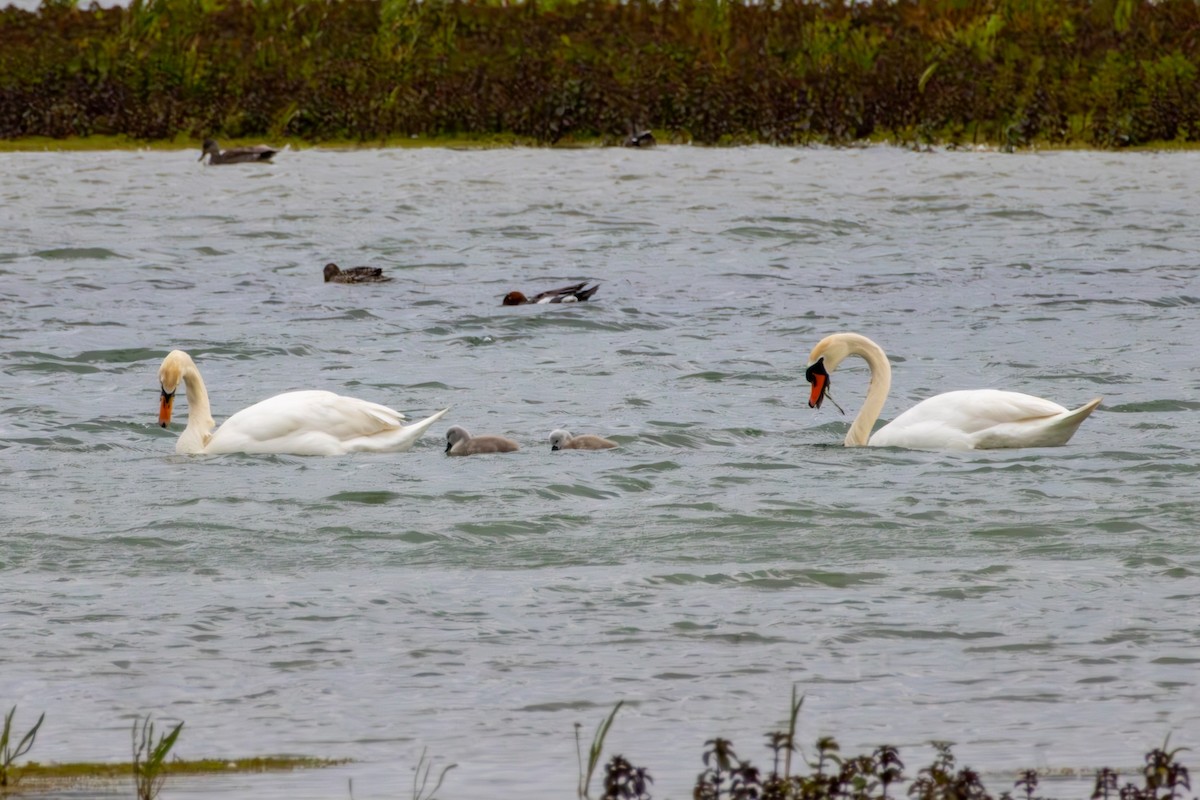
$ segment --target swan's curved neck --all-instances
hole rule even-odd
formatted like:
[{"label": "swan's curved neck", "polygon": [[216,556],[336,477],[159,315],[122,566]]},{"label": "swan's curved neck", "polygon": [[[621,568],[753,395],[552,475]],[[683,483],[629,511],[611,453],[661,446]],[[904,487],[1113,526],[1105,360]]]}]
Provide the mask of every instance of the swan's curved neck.
[{"label": "swan's curved neck", "polygon": [[844,442],[846,446],[863,446],[867,445],[874,426],[881,413],[890,390],[891,374],[890,364],[884,351],[871,340],[861,336],[851,335],[844,340],[847,350],[847,355],[857,355],[867,362],[871,375],[865,401],[850,428]]},{"label": "swan's curved neck", "polygon": [[182,378],[185,386],[188,405],[188,420],[186,428],[180,437],[177,447],[177,452],[186,452],[191,453],[202,452],[207,441],[215,426],[211,413],[209,397],[203,380],[198,370],[194,366],[183,371]]}]

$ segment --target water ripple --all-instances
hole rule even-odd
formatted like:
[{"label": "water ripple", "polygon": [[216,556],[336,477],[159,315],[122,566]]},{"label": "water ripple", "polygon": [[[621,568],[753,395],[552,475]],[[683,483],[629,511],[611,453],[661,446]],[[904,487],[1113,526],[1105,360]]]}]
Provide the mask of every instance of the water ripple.
[{"label": "water ripple", "polygon": [[[953,738],[960,758],[985,771],[1136,761],[1128,739],[1196,728],[1194,607],[1200,594],[1196,373],[1192,332],[1200,288],[1186,253],[1200,252],[1196,155],[912,153],[897,149],[662,148],[652,153],[601,150],[291,150],[269,170],[203,169],[192,152],[0,154],[5,239],[0,259],[6,315],[0,359],[1,608],[7,694],[73,724],[37,748],[41,759],[109,758],[121,717],[148,711],[185,717],[192,753],[312,752],[351,755],[382,797],[408,778],[422,747],[460,762],[449,794],[557,797],[571,750],[542,747],[596,723],[619,698],[638,710],[614,728],[622,749],[650,768],[663,795],[686,796],[705,737],[762,735],[792,684],[806,694],[805,724],[855,750],[877,746],[881,730],[905,730],[908,742]],[[870,334],[889,350],[894,374],[884,420],[937,391],[991,386],[1035,393],[1069,405],[1103,394],[1105,402],[1064,449],[943,454],[840,446],[851,418],[807,407],[806,356],[821,336],[848,328]],[[204,371],[217,420],[276,392],[319,387],[389,403],[418,416],[450,405],[451,415],[404,455],[176,457],[178,430],[158,427],[157,363],[173,347],[188,348]],[[448,424],[516,437],[519,453],[455,460],[442,453]],[[603,287],[586,305],[500,307],[503,293],[589,279]],[[257,784],[244,794],[317,800],[345,793],[345,774]],[[397,280],[377,286],[325,286],[319,268],[329,260],[382,265]],[[551,453],[545,437],[555,426],[617,438],[619,449],[601,453]],[[866,369],[849,359],[838,368],[838,399],[852,415],[867,390]],[[1055,743],[1030,763],[1036,741]]]}]

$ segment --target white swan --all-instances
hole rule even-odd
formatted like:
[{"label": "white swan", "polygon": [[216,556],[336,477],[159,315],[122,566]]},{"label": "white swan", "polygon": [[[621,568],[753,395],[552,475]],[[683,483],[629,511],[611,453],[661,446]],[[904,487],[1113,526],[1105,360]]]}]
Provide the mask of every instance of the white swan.
[{"label": "white swan", "polygon": [[1072,411],[1049,400],[1021,393],[996,390],[960,390],[937,395],[917,404],[872,434],[872,429],[881,412],[890,388],[891,371],[887,355],[874,341],[855,333],[838,333],[826,337],[812,349],[805,378],[812,384],[809,406],[819,408],[829,389],[829,376],[847,356],[856,355],[867,361],[871,374],[866,398],[845,439],[845,446],[890,446],[914,449],[983,449],[1056,446],[1065,444],[1083,421],[1101,402],[1101,398],[1094,399]]},{"label": "white swan", "polygon": [[401,452],[409,450],[425,431],[450,409],[445,409],[419,422],[405,426],[403,414],[382,405],[325,391],[297,391],[276,395],[235,413],[217,429],[211,415],[209,399],[203,379],[193,360],[186,352],[175,350],[167,355],[159,370],[161,393],[159,424],[165,428],[171,421],[175,394],[180,381],[185,385],[188,404],[188,424],[176,443],[176,452],[182,454],[264,453],[304,455],[337,455],[355,452]]}]

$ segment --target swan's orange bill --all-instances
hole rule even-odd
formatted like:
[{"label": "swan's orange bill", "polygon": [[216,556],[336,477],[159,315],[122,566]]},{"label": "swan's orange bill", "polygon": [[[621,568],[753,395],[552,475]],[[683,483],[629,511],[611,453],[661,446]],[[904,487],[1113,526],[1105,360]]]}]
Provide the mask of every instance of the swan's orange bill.
[{"label": "swan's orange bill", "polygon": [[828,376],[823,374],[814,375],[809,403],[810,408],[819,408],[824,398],[826,389],[828,384]]},{"label": "swan's orange bill", "polygon": [[805,378],[812,386],[809,403],[810,408],[819,408],[827,393],[829,384],[829,376],[824,366],[822,357],[808,367],[805,373]]},{"label": "swan's orange bill", "polygon": [[171,422],[173,409],[173,404],[175,393],[168,393],[162,389],[160,400],[159,425],[165,428]]}]

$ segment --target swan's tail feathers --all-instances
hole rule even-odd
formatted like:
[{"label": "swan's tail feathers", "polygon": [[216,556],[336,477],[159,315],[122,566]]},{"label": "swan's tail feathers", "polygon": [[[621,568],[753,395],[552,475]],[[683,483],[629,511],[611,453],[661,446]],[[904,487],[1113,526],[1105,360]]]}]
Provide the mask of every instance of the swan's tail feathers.
[{"label": "swan's tail feathers", "polygon": [[409,442],[409,447],[427,431],[432,424],[441,419],[450,409],[446,408],[418,422],[404,426],[404,431],[411,432],[412,436]]},{"label": "swan's tail feathers", "polygon": [[359,442],[355,450],[366,452],[407,452],[435,422],[442,418],[450,409],[446,408],[426,418],[414,423],[395,428],[387,433],[371,437]]},{"label": "swan's tail feathers", "polygon": [[1101,404],[1103,398],[1095,398],[1082,406],[1069,412],[1056,422],[1055,427],[1061,432],[1061,440],[1057,443],[1065,444],[1074,434],[1083,421]]}]

